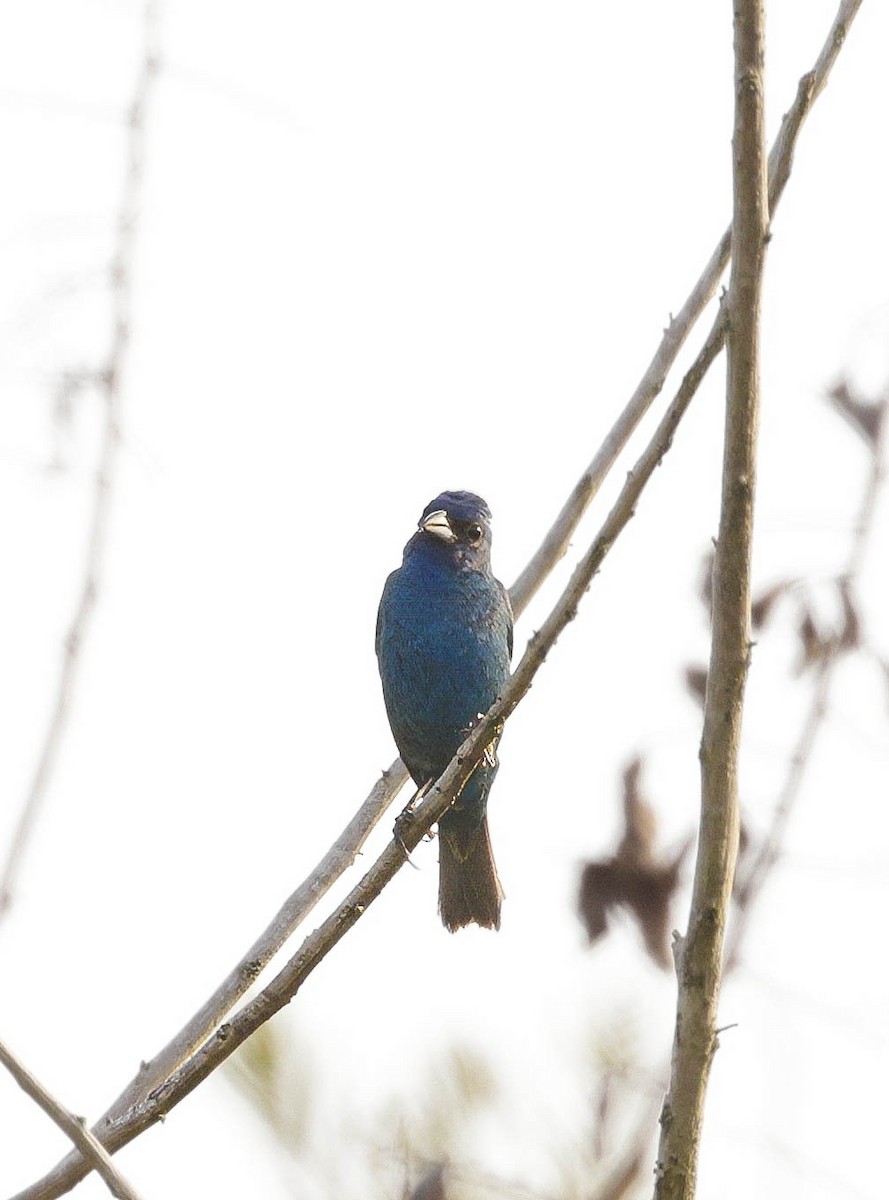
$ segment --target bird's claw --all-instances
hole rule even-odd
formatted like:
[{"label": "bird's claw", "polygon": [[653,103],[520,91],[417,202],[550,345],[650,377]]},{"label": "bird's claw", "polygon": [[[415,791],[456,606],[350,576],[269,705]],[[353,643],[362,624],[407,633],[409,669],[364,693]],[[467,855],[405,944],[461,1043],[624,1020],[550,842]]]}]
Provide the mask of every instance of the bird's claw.
[{"label": "bird's claw", "polygon": [[413,815],[414,797],[396,819],[393,826],[393,836],[395,840],[401,848],[407,863],[416,870],[420,869],[412,859],[405,843],[402,831],[410,823]]},{"label": "bird's claw", "polygon": [[416,804],[426,795],[433,781],[431,780],[424,784],[416,791],[395,821],[393,828],[393,836],[400,846],[408,864],[416,870],[421,869],[414,863],[406,846],[402,830],[411,822]]}]

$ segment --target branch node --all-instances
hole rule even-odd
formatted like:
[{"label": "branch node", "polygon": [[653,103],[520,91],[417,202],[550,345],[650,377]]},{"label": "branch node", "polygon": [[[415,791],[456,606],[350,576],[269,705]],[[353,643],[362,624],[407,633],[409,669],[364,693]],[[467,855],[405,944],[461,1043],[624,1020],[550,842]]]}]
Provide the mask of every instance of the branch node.
[{"label": "branch node", "polygon": [[681,976],[687,939],[677,930],[673,930],[671,947],[674,963],[674,968],[678,979]]}]

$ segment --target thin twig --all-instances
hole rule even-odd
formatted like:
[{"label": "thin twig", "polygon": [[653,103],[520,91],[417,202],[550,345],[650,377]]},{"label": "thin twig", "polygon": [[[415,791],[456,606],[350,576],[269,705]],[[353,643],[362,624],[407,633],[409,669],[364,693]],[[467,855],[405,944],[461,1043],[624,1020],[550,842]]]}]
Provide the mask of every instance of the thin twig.
[{"label": "thin twig", "polygon": [[[644,487],[672,443],[673,436],[710,363],[720,351],[724,334],[721,319],[717,319],[706,343],[622,489],[598,535],[577,567],[553,610],[531,640],[499,701],[473,730],[437,783],[431,787],[409,820],[343,902],[306,940],[277,976],[160,1085],[122,1116],[103,1118],[94,1130],[112,1153],[163,1118],[243,1043],[251,1034],[292,999],[304,981],[338,941],[355,924],[405,862],[405,850],[411,851],[450,805],[494,736],[527,692],[536,673],[567,624],[574,618],[582,598],[612,545],[631,518]],[[14,1200],[51,1200],[65,1193],[89,1172],[83,1160],[70,1156],[39,1182],[20,1193]]]},{"label": "thin twig", "polygon": [[62,1106],[24,1066],[13,1054],[4,1043],[0,1040],[0,1063],[7,1069],[24,1092],[33,1099],[70,1140],[106,1183],[112,1195],[122,1200],[139,1200],[139,1196],[117,1169],[108,1153],[92,1132],[86,1127],[82,1119],[77,1117]]},{"label": "thin twig", "polygon": [[[407,771],[398,758],[373,786],[362,807],[308,878],[294,892],[219,987],[176,1037],[149,1062],[108,1109],[105,1118],[113,1121],[187,1059],[235,1006],[256,978],[332,884],[351,863],[407,779]],[[681,345],[688,329],[706,304],[726,263],[730,238],[727,231],[677,318],[672,322],[640,384],[600,450],[572,492],[548,535],[510,591],[514,611],[519,614],[560,558],[585,509],[642,414],[659,391]],[[784,118],[770,157],[775,180],[770,190],[770,204],[775,210],[788,179],[796,140],[809,109],[821,91],[845,34],[845,26],[857,4],[843,4],[814,69],[801,79],[794,102]],[[725,327],[721,312],[689,374],[701,378],[724,342]]]},{"label": "thin twig", "polygon": [[[168,1046],[155,1057],[147,1071],[136,1076],[96,1125],[96,1131],[112,1149],[121,1147],[160,1117],[154,1116],[135,1129],[126,1124],[126,1115],[140,1098],[144,1100],[163,1078],[189,1066],[189,1056],[198,1054],[210,1028],[215,1029],[256,978],[251,964],[264,965],[288,938],[312,904],[304,908],[302,898],[314,892],[318,870],[302,884],[216,992]],[[809,110],[823,87],[861,0],[846,0],[841,6],[814,69],[801,79],[794,102],[783,121],[770,156],[771,177],[770,202],[774,211],[789,176],[796,141]],[[599,454],[591,465],[589,487],[581,478],[549,536],[513,588],[514,608],[520,611],[561,556],[596,487],[597,460],[607,457]],[[320,873],[326,889],[352,858],[406,781],[406,771],[398,759],[375,786],[356,817],[322,862]],[[65,1193],[89,1171],[78,1156],[69,1156],[38,1182],[20,1194],[15,1200],[47,1200]],[[636,392],[609,437],[619,441],[622,422],[631,421],[635,398],[649,386],[656,397],[678,350],[668,328],[660,348]],[[687,374],[674,404],[687,404],[724,342],[725,330],[721,311],[693,367]],[[698,315],[707,302],[701,296],[707,285],[699,281],[684,307]],[[714,260],[723,253],[721,241],[701,280],[709,278]],[[184,1092],[165,1106],[164,1112],[188,1092]],[[222,1041],[229,1024],[218,1031]],[[348,842],[347,835],[361,841]],[[672,420],[678,421],[685,407]],[[661,371],[660,384],[654,376]]]},{"label": "thin twig", "polygon": [[648,1150],[654,1131],[660,1103],[649,1103],[638,1121],[636,1131],[628,1140],[619,1159],[593,1193],[591,1200],[623,1200],[644,1171],[649,1167]]},{"label": "thin twig", "polygon": [[96,471],[83,581],[63,645],[62,659],[51,717],[38,756],[36,767],[16,826],[0,878],[0,918],[12,905],[17,877],[48,787],[66,725],[85,641],[90,628],[100,588],[111,510],[111,500],[119,456],[120,440],[122,377],[129,340],[134,242],[137,230],[142,185],[146,113],[157,69],[154,0],[148,0],[145,12],[145,49],[128,114],[127,160],[123,192],[117,220],[116,242],[110,269],[111,293],[111,337],[106,364],[94,375],[104,408],[100,450]]},{"label": "thin twig", "polygon": [[[405,863],[405,852],[414,849],[459,793],[486,749],[527,693],[534,678],[567,625],[575,618],[581,601],[617,537],[629,522],[644,488],[671,445],[676,430],[711,360],[719,351],[719,337],[714,332],[658,426],[650,442],[628,476],[602,528],[572,574],[571,579],[537,633],[531,638],[500,699],[474,728],[438,781],[432,785],[404,826],[338,908],[306,940],[278,975],[204,1046],[187,1064],[124,1120],[155,1122],[233,1052],[250,1034],[293,998],[300,986],[331,949],[358,920]],[[117,1128],[112,1135],[116,1143]]]},{"label": "thin twig", "polygon": [[764,0],[734,0],[735,118],[733,145],[734,211],[727,347],[727,398],[720,525],[713,572],[713,624],[701,752],[702,798],[697,860],[687,935],[675,943],[678,984],[677,1014],[669,1090],[663,1105],[655,1190],[656,1200],[693,1200],[708,1076],[717,1044],[716,1017],[722,974],[723,938],[731,897],[739,830],[737,775],[744,694],[749,661],[751,564],[759,401],[760,304],[768,222],[767,170],[764,136]]},{"label": "thin twig", "polygon": [[[713,297],[729,261],[731,246],[731,224],[722,235],[704,269],[682,307],[665,330],[655,353],[631,397],[591,462],[578,480],[561,511],[539,547],[509,590],[514,614],[521,613],[554,567],[567,551],[571,539],[583,515],[635,429],[663,388],[666,378],[689,334],[706,306]],[[768,159],[769,200],[770,214],[774,214],[791,172],[795,145],[801,127],[812,105],[824,88],[833,65],[862,0],[846,0],[841,5],[814,66],[799,82],[796,98],[783,119]]]},{"label": "thin twig", "polygon": [[[827,716],[829,692],[842,654],[838,638],[834,637],[827,644],[816,666],[809,706],[801,727],[771,819],[768,831],[757,849],[742,886],[737,890],[732,921],[727,939],[726,972],[738,965],[741,948],[753,910],[778,861],[790,818],[800,795],[815,743]],[[887,410],[880,424],[880,431],[871,449],[870,467],[854,528],[852,543],[845,569],[839,577],[847,588],[854,589],[862,570],[877,510],[877,500],[885,472],[885,452],[887,429],[889,425],[889,398],[884,401]]]},{"label": "thin twig", "polygon": [[[842,0],[815,64],[799,81],[794,103],[785,115],[769,156],[769,193],[770,217],[774,214],[791,172],[796,140],[811,107],[824,90],[835,62],[863,0]],[[734,965],[747,932],[746,915],[730,933],[730,947],[726,971]],[[637,1182],[646,1166],[646,1159],[639,1154],[635,1158],[637,1173],[627,1177],[624,1195]],[[776,809],[776,820],[784,826],[791,806],[785,803],[790,778]],[[647,1145],[651,1131],[643,1126],[635,1138],[636,1143]],[[821,702],[817,686],[813,701],[815,720],[820,723],[819,709]],[[757,875],[756,892],[764,884],[771,867]],[[811,713],[801,736],[801,742],[815,732],[807,729],[812,719]],[[763,852],[768,853],[769,838]],[[791,779],[796,769],[791,764]],[[751,895],[751,906],[756,897]],[[725,234],[720,246],[727,240]],[[871,480],[873,487],[879,483]]]},{"label": "thin twig", "polygon": [[[768,831],[758,848],[742,885],[736,889],[726,943],[724,974],[726,978],[738,968],[742,948],[748,937],[752,912],[778,862],[791,815],[800,796],[814,746],[828,713],[829,692],[840,657],[838,641],[831,641],[815,668],[810,704],[788,764],[786,776],[777,798]],[[847,564],[840,577],[854,588],[863,566],[866,548],[873,529],[879,491],[885,475],[885,442],[889,424],[889,402],[889,397],[883,402],[887,409],[871,456],[871,468],[864,489]],[[626,1173],[618,1176],[622,1189],[614,1192],[615,1197],[623,1197],[648,1167],[645,1151],[653,1133],[657,1110],[644,1120],[625,1150]],[[655,1077],[668,1076],[666,1065]],[[603,1200],[597,1192],[594,1200]]]}]

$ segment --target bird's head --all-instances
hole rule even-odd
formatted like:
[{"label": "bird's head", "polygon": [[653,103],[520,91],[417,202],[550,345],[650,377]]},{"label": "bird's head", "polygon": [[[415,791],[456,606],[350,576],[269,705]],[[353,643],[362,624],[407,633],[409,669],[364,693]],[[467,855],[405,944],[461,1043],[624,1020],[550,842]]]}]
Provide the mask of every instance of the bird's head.
[{"label": "bird's head", "polygon": [[449,551],[451,556],[469,566],[481,568],[489,564],[491,540],[490,511],[485,501],[475,494],[465,491],[449,491],[441,494],[431,501],[424,510],[412,543],[438,553]]}]

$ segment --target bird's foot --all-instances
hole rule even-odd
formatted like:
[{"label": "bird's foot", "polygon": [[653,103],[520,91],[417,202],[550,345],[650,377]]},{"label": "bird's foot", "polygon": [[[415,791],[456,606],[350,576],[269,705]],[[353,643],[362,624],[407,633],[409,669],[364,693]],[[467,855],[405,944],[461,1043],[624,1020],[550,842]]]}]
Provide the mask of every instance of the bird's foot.
[{"label": "bird's foot", "polygon": [[404,836],[411,823],[416,802],[421,793],[421,788],[410,800],[396,819],[393,826],[393,836],[400,846],[408,864],[418,870],[419,869],[412,859],[405,843]]},{"label": "bird's foot", "polygon": [[416,870],[420,869],[412,859],[404,840],[404,834],[411,822],[413,815],[413,801],[398,815],[393,826],[393,836],[395,840],[401,848],[407,863]]},{"label": "bird's foot", "polygon": [[[412,820],[417,803],[424,798],[434,781],[430,780],[421,786],[411,798],[394,822],[393,831],[394,838],[400,845],[406,860],[415,869],[420,869],[413,861],[405,844],[404,835]],[[431,832],[426,835],[427,840],[431,840],[432,836]]]}]

